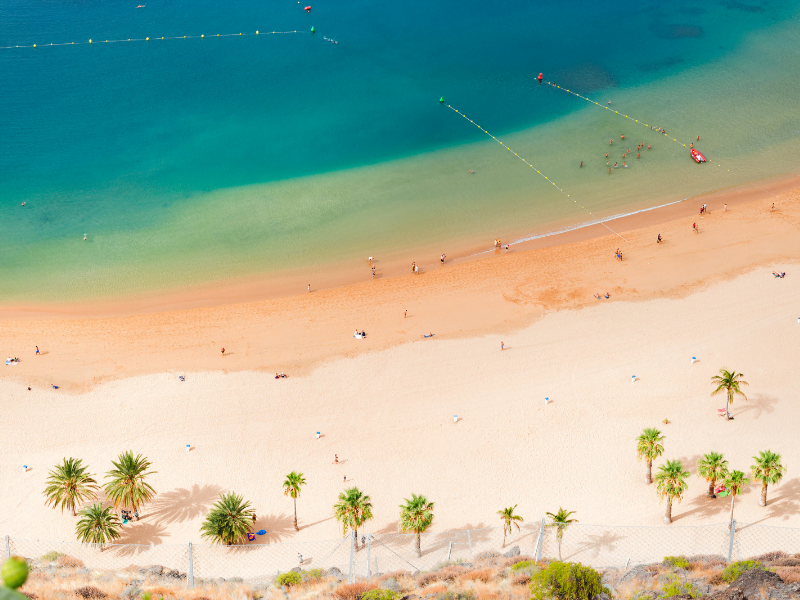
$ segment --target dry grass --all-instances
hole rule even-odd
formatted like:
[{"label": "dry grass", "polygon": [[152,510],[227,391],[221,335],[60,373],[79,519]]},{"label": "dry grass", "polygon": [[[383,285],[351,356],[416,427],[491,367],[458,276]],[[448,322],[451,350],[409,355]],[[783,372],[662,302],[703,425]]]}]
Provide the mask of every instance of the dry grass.
[{"label": "dry grass", "polygon": [[800,557],[794,556],[790,556],[773,561],[771,566],[780,567],[800,567]]},{"label": "dry grass", "polygon": [[364,581],[358,581],[352,584],[345,584],[338,587],[334,592],[334,596],[340,600],[359,600],[362,594],[369,590],[377,588],[377,584]]},{"label": "dry grass", "polygon": [[800,583],[800,567],[789,566],[787,567],[777,567],[775,570],[777,574],[778,574],[785,583]]},{"label": "dry grass", "polygon": [[459,576],[460,581],[479,581],[484,583],[488,583],[494,577],[495,573],[492,569],[482,569],[481,570],[469,571],[462,574]]},{"label": "dry grass", "polygon": [[422,596],[433,595],[438,595],[448,591],[448,587],[446,585],[439,583],[434,584],[421,590],[418,595]]},{"label": "dry grass", "polygon": [[512,579],[512,584],[515,586],[526,586],[530,583],[531,579],[530,575],[526,573],[519,573],[514,575]]},{"label": "dry grass", "polygon": [[56,564],[61,567],[74,568],[79,568],[84,567],[84,563],[78,559],[67,555],[62,555],[56,560]]}]

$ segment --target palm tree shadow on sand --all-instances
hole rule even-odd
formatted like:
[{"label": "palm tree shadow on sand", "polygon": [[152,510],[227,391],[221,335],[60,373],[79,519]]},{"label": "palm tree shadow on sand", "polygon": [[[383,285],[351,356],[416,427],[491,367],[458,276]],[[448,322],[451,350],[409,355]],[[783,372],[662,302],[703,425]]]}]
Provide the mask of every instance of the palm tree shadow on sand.
[{"label": "palm tree shadow on sand", "polygon": [[[727,522],[730,513],[731,497],[723,497],[711,498],[704,494],[703,495],[694,497],[690,502],[692,509],[684,512],[679,510],[680,504],[673,505],[673,522],[681,520],[692,515],[696,515],[704,519],[714,518],[713,523]],[[760,485],[751,483],[736,497],[735,506],[738,506],[743,499],[749,499],[754,491],[760,491]]]},{"label": "palm tree shadow on sand", "polygon": [[738,408],[735,412],[731,410],[732,416],[747,415],[748,418],[757,419],[764,413],[769,414],[773,413],[779,401],[777,398],[760,394],[755,394],[750,397],[748,402],[744,402],[738,403]]},{"label": "palm tree shadow on sand", "polygon": [[169,533],[165,533],[166,528],[164,524],[160,523],[152,523],[136,522],[123,527],[123,534],[119,539],[115,541],[114,553],[119,556],[131,556],[151,550],[153,545],[159,545],[164,543],[164,538],[169,537]]},{"label": "palm tree shadow on sand", "polygon": [[160,524],[178,523],[197,518],[207,513],[209,508],[219,497],[223,490],[218,485],[207,485],[203,486],[195,485],[190,489],[180,488],[173,491],[159,494],[149,506],[145,507],[147,511],[142,517]]},{"label": "palm tree shadow on sand", "polygon": [[[625,537],[611,531],[606,531],[600,534],[587,536],[587,540],[579,543],[579,548],[568,555],[563,556],[565,561],[572,560],[573,557],[584,556],[588,553],[601,553],[612,554],[616,547],[617,542]],[[567,530],[565,537],[570,533]]]},{"label": "palm tree shadow on sand", "polygon": [[295,534],[293,523],[293,515],[283,513],[279,515],[271,515],[263,517],[258,517],[253,527],[255,531],[264,529],[267,533],[257,537],[258,545],[276,542],[280,542],[283,538]]},{"label": "palm tree shadow on sand", "polygon": [[[765,521],[787,520],[794,516],[800,514],[800,504],[797,499],[800,495],[800,478],[795,478],[778,485],[771,485],[768,489],[767,506],[765,507],[766,515],[761,519],[751,524],[745,525],[739,529],[745,529],[751,525],[757,525]],[[756,483],[755,491],[760,495],[761,484]]]}]

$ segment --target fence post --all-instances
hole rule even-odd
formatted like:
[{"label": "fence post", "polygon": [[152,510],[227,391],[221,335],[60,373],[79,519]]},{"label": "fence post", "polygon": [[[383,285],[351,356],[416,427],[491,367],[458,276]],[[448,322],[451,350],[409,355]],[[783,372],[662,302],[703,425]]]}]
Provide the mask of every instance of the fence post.
[{"label": "fence post", "polygon": [[470,530],[467,530],[468,538],[469,550],[470,556],[470,560],[471,562],[473,557],[472,555],[472,551],[471,534]]},{"label": "fence post", "polygon": [[543,540],[545,528],[545,520],[546,519],[542,518],[540,529],[538,544],[536,551],[536,560],[537,562],[541,560],[543,545]]},{"label": "fence post", "polygon": [[191,541],[188,545],[188,554],[189,560],[187,578],[187,585],[189,589],[193,589],[194,585],[193,570],[193,550]]},{"label": "fence post", "polygon": [[10,551],[10,539],[8,535],[7,536],[6,534],[5,539],[6,559],[10,559],[11,556]]},{"label": "fence post", "polygon": [[369,577],[371,576],[371,565],[370,560],[371,550],[372,534],[368,534],[367,543],[367,567],[366,576]]},{"label": "fence post", "polygon": [[355,532],[351,532],[351,542],[350,555],[348,583],[354,583],[354,567],[355,549],[355,545],[356,541]]},{"label": "fence post", "polygon": [[449,562],[451,558],[452,544],[452,540],[449,544],[447,556],[447,561]]},{"label": "fence post", "polygon": [[729,539],[728,562],[729,563],[731,562],[735,536],[736,523],[735,519],[733,519],[730,526]]}]

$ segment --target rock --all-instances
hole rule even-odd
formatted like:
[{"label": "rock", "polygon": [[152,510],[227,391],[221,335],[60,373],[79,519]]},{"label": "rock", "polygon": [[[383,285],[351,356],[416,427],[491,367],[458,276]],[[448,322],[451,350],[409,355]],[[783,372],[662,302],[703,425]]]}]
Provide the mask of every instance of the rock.
[{"label": "rock", "polygon": [[404,596],[399,600],[420,600],[419,596],[415,594],[409,594]]},{"label": "rock", "polygon": [[504,557],[509,558],[515,557],[520,555],[521,554],[519,546],[513,546],[509,551],[503,554]]},{"label": "rock", "polygon": [[624,574],[618,581],[617,585],[628,582],[632,582],[636,581],[645,583],[651,581],[655,575],[648,565],[637,565]]},{"label": "rock", "polygon": [[601,593],[594,596],[592,600],[610,600],[609,596],[605,593]]},{"label": "rock", "polygon": [[187,575],[177,570],[170,570],[164,573],[164,577],[175,579],[186,579]]},{"label": "rock", "polygon": [[159,565],[153,565],[137,569],[138,572],[146,575],[161,576],[164,571],[164,567]]},{"label": "rock", "polygon": [[681,595],[670,596],[665,598],[664,600],[693,600],[691,595],[687,594],[679,594]]},{"label": "rock", "polygon": [[380,583],[380,587],[387,589],[395,593],[399,593],[400,589],[399,585],[396,579],[392,578],[389,578]]},{"label": "rock", "polygon": [[336,567],[331,567],[331,568],[327,570],[327,571],[330,576],[337,577],[342,577],[342,572]]},{"label": "rock", "polygon": [[302,573],[302,569],[299,567],[294,567],[288,572],[294,572],[303,574]]},{"label": "rock", "polygon": [[120,597],[124,600],[131,600],[140,597],[143,591],[138,585],[132,583],[125,588]]},{"label": "rock", "polygon": [[84,586],[75,590],[75,594],[85,599],[98,600],[106,599],[107,595],[97,588],[92,586]]},{"label": "rock", "polygon": [[731,584],[726,590],[707,596],[708,600],[800,600],[800,583],[786,584],[776,573],[757,569],[753,569],[744,573]]}]

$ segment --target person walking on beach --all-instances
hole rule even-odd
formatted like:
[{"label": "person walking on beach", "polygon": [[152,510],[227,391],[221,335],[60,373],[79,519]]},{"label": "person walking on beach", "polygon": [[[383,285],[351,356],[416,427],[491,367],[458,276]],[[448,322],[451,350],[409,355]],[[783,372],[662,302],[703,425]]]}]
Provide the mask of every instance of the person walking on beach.
[{"label": "person walking on beach", "polygon": [[504,349],[504,343],[502,340],[500,344],[501,348],[500,348],[502,352]]},{"label": "person walking on beach", "polygon": [[224,347],[221,349],[221,353],[223,357],[225,354],[225,349]]},{"label": "person walking on beach", "polygon": [[445,261],[446,255],[442,253],[440,259],[441,264],[443,265]]},{"label": "person walking on beach", "polygon": [[310,282],[308,285],[308,292],[310,292]]},{"label": "person walking on beach", "polygon": [[338,464],[339,460],[338,462],[338,454],[335,454],[335,458],[332,464]]},{"label": "person walking on beach", "polygon": [[659,232],[657,239],[657,243],[661,243],[662,241],[662,237],[660,233]]},{"label": "person walking on beach", "polygon": [[724,204],[724,210],[722,211],[726,212],[727,210],[727,204]]},{"label": "person walking on beach", "polygon": [[298,555],[298,560],[300,565],[303,565],[303,558],[301,554],[299,552]]},{"label": "person walking on beach", "polygon": [[696,223],[693,223],[693,229],[694,233],[698,233],[698,229]]},{"label": "person walking on beach", "polygon": [[404,318],[407,318],[407,308],[404,312]]},{"label": "person walking on beach", "polygon": [[40,351],[37,345],[36,347],[35,354],[38,355],[40,354]]}]

